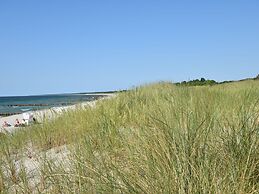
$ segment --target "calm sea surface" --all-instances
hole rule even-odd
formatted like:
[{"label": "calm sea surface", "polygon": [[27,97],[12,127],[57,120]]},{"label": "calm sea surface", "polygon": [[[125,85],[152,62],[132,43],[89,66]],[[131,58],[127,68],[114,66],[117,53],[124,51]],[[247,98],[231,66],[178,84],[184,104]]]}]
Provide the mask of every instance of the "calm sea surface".
[{"label": "calm sea surface", "polygon": [[10,114],[19,113],[36,110],[39,110],[54,107],[70,105],[86,101],[91,101],[99,98],[103,96],[101,95],[94,95],[74,94],[60,94],[56,95],[50,95],[28,96],[20,96],[14,97],[16,96],[8,97],[0,97],[0,116],[2,116],[6,114]]}]

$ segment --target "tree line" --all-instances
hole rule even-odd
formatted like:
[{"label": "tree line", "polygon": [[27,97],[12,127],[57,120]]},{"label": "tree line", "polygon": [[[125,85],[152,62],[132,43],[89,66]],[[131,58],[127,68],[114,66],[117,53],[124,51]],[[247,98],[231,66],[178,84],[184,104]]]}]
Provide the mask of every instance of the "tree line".
[{"label": "tree line", "polygon": [[[214,85],[228,83],[235,82],[237,81],[228,81],[218,82],[214,80],[207,79],[207,80],[204,78],[199,78],[201,79],[196,79],[188,81],[184,81],[175,83],[176,85],[187,86],[199,86],[210,85],[210,86]],[[238,81],[255,80],[259,80],[259,73],[256,77],[252,78],[250,78],[239,80]]]}]

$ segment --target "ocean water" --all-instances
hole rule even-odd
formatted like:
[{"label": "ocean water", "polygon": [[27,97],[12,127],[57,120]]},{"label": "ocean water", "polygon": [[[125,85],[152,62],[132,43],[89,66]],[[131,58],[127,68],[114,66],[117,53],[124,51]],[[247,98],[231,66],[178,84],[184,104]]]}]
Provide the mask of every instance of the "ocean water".
[{"label": "ocean water", "polygon": [[62,106],[71,105],[82,102],[89,101],[93,101],[103,96],[101,95],[97,95],[75,94],[56,94],[54,95],[49,95],[27,96],[20,96],[4,97],[0,97],[0,116],[5,116],[9,114],[17,114],[29,111],[32,111]]}]

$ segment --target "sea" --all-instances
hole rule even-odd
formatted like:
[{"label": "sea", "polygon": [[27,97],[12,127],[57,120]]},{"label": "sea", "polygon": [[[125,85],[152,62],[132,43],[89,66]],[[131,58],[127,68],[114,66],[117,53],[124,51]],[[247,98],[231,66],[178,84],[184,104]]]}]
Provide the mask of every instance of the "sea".
[{"label": "sea", "polygon": [[4,97],[0,97],[0,116],[7,116],[15,114],[19,114],[25,112],[34,111],[44,109],[49,109],[47,108],[66,106],[76,104],[81,102],[92,101],[97,99],[103,97],[103,95],[79,94],[53,94],[51,95],[46,95],[24,96],[16,96]]}]

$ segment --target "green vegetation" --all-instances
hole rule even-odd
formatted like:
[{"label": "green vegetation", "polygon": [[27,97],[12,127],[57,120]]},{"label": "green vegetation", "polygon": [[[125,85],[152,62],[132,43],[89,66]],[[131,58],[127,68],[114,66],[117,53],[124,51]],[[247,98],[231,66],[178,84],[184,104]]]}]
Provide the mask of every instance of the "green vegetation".
[{"label": "green vegetation", "polygon": [[[2,135],[0,146],[1,163],[0,180],[0,193],[35,193],[61,193],[259,193],[259,82],[254,80],[247,81],[210,86],[194,87],[183,87],[164,82],[140,87],[118,94],[115,98],[99,101],[95,107],[66,112],[60,117],[53,121],[18,131],[12,135]],[[31,181],[25,168],[21,164],[19,172],[15,167],[16,161],[28,152],[28,146],[42,153],[66,144],[68,147],[70,155],[59,164],[45,157],[42,158],[38,177],[36,186],[31,186]]]},{"label": "green vegetation", "polygon": [[189,81],[185,81],[178,83],[176,83],[176,85],[185,86],[199,86],[210,85],[214,85],[219,83],[214,80],[207,80],[204,78],[199,79],[201,80],[197,79]]},{"label": "green vegetation", "polygon": [[259,73],[256,77],[252,78],[248,78],[236,81],[228,81],[218,82],[214,80],[207,80],[204,78],[191,80],[189,81],[184,81],[176,83],[177,86],[203,86],[207,85],[210,86],[218,84],[223,84],[237,82],[253,80],[259,80]]}]

